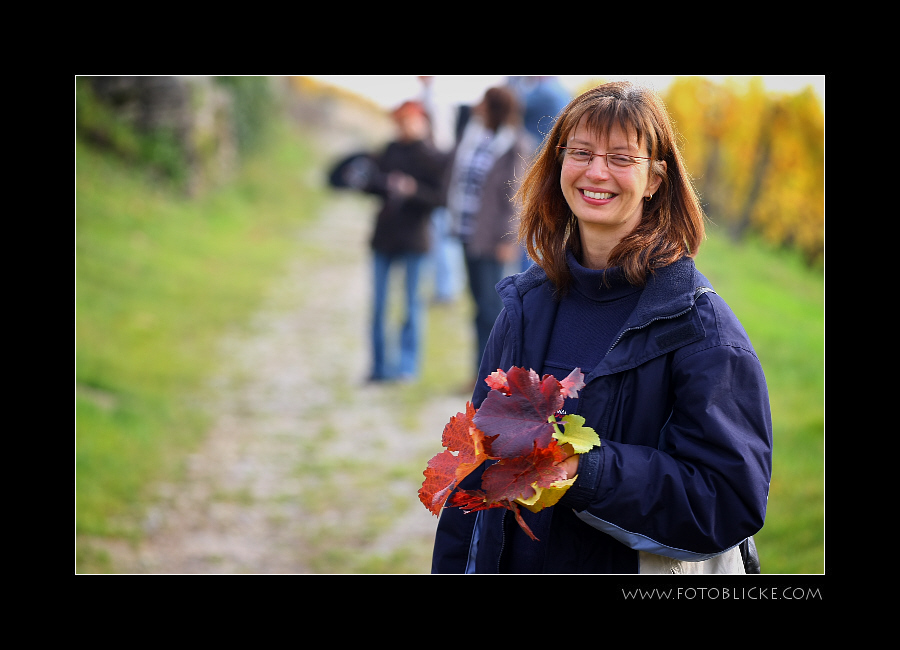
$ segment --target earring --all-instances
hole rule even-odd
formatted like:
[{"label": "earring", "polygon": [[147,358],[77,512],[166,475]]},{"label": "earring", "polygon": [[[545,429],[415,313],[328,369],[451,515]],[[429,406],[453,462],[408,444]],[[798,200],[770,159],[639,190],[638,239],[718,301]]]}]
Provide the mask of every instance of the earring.
[{"label": "earring", "polygon": [[652,195],[653,197],[652,193],[650,196],[644,198],[645,202],[648,202],[652,200]]}]

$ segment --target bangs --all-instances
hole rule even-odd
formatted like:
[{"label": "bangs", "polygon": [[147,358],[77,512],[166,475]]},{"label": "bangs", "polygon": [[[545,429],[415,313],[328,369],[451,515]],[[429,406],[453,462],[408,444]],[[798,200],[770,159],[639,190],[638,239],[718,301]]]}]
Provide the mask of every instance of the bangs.
[{"label": "bangs", "polygon": [[635,138],[639,146],[645,148],[649,157],[656,158],[658,145],[657,134],[651,119],[646,115],[650,112],[639,97],[616,97],[607,95],[597,97],[583,104],[580,109],[570,114],[562,132],[567,138],[585,118],[585,125],[591,133],[601,139],[607,138],[612,128],[618,126],[630,140]]}]

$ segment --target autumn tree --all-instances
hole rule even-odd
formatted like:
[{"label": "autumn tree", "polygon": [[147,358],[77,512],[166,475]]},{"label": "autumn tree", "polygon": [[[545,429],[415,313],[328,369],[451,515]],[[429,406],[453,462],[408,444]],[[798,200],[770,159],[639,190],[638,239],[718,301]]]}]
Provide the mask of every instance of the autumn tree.
[{"label": "autumn tree", "polygon": [[666,94],[666,102],[683,140],[681,144],[687,165],[692,174],[706,213],[713,225],[721,227],[736,240],[753,231],[774,244],[796,247],[811,264],[821,260],[824,244],[824,113],[811,87],[793,95],[767,93],[760,78],[729,79],[720,84],[702,77],[682,77],[675,80]]}]

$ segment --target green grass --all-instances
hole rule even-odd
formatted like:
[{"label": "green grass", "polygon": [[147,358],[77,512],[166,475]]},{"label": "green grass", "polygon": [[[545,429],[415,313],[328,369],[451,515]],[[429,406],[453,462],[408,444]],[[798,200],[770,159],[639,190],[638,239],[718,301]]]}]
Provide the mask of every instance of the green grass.
[{"label": "green grass", "polygon": [[738,316],[747,331],[761,361],[766,376],[772,410],[774,438],[773,473],[765,527],[756,537],[764,573],[811,574],[824,573],[824,272],[805,267],[798,255],[751,241],[735,245],[713,229],[708,240],[701,248],[696,264]]},{"label": "green grass", "polygon": [[[202,406],[203,386],[213,373],[222,335],[245,326],[267,287],[296,249],[298,228],[317,210],[321,195],[303,180],[313,161],[305,139],[281,123],[258,155],[248,160],[233,184],[195,199],[187,199],[178,188],[79,141],[76,145],[76,534],[133,538],[141,533],[136,527],[150,481],[177,475],[185,454],[199,442],[207,422]],[[79,549],[78,557],[89,563],[93,553]]]}]

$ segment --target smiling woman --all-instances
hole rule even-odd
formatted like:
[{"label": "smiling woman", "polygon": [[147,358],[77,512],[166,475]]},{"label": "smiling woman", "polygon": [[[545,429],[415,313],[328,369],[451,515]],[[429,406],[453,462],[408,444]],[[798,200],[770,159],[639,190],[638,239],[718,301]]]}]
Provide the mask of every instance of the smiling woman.
[{"label": "smiling woman", "polygon": [[[670,264],[685,255],[695,256],[704,235],[704,222],[698,199],[676,143],[676,136],[660,97],[648,89],[618,81],[589,90],[571,103],[559,118],[524,180],[520,194],[522,201],[520,237],[533,259],[542,259],[542,265],[559,292],[565,294],[571,280],[566,250],[570,249],[590,269],[620,266],[632,284],[643,285],[647,272]],[[622,158],[609,163],[609,154],[622,154]],[[588,152],[572,155],[570,147]]]},{"label": "smiling woman", "polygon": [[[649,202],[662,181],[659,172],[665,173],[665,160],[654,167],[652,158],[639,154],[651,152],[643,150],[635,134],[630,137],[618,126],[612,126],[606,136],[596,137],[589,129],[585,115],[567,139],[567,147],[557,146],[565,152],[560,180],[563,194],[578,222],[583,250],[583,263],[587,268],[606,269],[612,248],[635,228],[643,215],[643,202]],[[594,150],[607,151],[603,154],[595,153]]]},{"label": "smiling woman", "polygon": [[[676,143],[676,135],[661,99],[653,92],[625,81],[598,86],[573,100],[561,113],[522,181],[519,236],[537,265],[497,285],[504,306],[486,347],[471,405],[479,410],[489,391],[486,380],[499,369],[530,368],[561,381],[579,367],[585,384],[577,396],[568,397],[558,413],[580,416],[600,437],[601,445],[559,461],[571,483],[555,506],[520,514],[534,537],[527,537],[506,515],[508,509],[475,504],[476,516],[467,516],[454,509],[444,510],[438,525],[433,564],[434,572],[587,573],[742,573],[755,570],[751,539],[764,523],[771,471],[772,427],[765,376],[744,328],[693,262],[704,233],[703,216]],[[460,483],[458,491],[476,490],[490,460]]]}]

